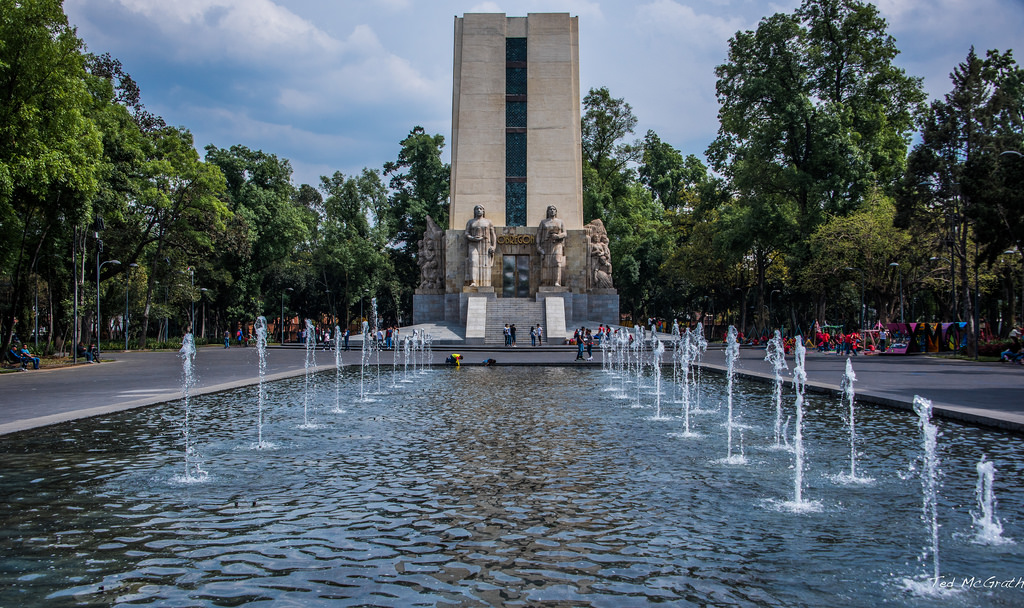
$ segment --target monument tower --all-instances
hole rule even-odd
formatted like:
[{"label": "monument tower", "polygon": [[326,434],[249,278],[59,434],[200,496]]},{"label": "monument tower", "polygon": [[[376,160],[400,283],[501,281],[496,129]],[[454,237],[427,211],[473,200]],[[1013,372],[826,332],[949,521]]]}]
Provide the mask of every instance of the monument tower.
[{"label": "monument tower", "polygon": [[421,283],[414,296],[414,323],[444,320],[466,324],[466,341],[484,341],[487,325],[518,323],[525,334],[536,322],[544,325],[548,338],[561,338],[575,319],[618,322],[618,296],[612,287],[607,235],[599,220],[583,225],[578,19],[566,13],[530,14],[526,17],[472,13],[455,18],[452,138],[449,224],[444,231],[431,220],[420,246]]}]

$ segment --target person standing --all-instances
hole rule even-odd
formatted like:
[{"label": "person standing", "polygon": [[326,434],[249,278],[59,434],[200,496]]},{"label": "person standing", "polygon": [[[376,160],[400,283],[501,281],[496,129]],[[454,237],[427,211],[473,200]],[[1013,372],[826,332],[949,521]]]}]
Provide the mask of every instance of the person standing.
[{"label": "person standing", "polygon": [[537,341],[539,346],[542,346],[544,342],[543,333],[543,329],[541,325],[537,323],[536,333],[537,331]]},{"label": "person standing", "polygon": [[514,323],[509,327],[511,347],[516,347],[516,327]]},{"label": "person standing", "polygon": [[349,345],[350,331],[347,327],[343,333],[344,348],[345,352],[349,350]]},{"label": "person standing", "polygon": [[593,341],[593,337],[590,330],[587,328],[585,338],[587,358],[586,356],[586,361],[590,361],[593,359],[592,355]]},{"label": "person standing", "polygon": [[530,332],[531,344],[532,348],[536,346],[536,329],[535,327],[531,327]]},{"label": "person standing", "polygon": [[504,326],[503,330],[504,342],[504,346],[508,347],[511,343],[511,337],[510,328],[508,322]]},{"label": "person standing", "polygon": [[230,348],[230,332],[227,330],[225,330],[224,335],[224,347],[225,349]]},{"label": "person standing", "polygon": [[577,355],[575,360],[580,360],[584,359],[584,348],[585,348],[583,336],[577,329],[575,339],[577,346]]}]

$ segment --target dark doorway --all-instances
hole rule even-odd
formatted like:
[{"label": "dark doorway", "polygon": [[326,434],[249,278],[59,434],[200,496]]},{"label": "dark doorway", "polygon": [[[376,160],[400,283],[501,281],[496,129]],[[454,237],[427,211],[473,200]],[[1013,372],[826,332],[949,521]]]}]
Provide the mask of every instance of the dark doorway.
[{"label": "dark doorway", "polygon": [[503,297],[529,297],[529,285],[530,255],[503,255],[503,284],[502,293]]}]

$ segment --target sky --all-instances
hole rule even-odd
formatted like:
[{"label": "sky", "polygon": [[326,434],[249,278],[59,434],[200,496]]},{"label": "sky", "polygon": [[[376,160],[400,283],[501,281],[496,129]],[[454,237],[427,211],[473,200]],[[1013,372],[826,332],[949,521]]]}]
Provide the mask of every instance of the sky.
[{"label": "sky", "polygon": [[[753,30],[764,16],[797,9],[800,0],[547,0],[487,1],[406,0],[65,0],[65,12],[90,52],[115,56],[138,83],[145,106],[170,124],[189,128],[200,151],[209,144],[224,148],[239,144],[290,159],[294,183],[319,185],[319,177],[339,171],[349,176],[397,159],[401,140],[417,125],[450,141],[454,18],[470,12],[497,12],[519,17],[531,12],[567,12],[579,18],[581,98],[592,88],[604,87],[630,104],[637,119],[636,139],[650,130],[685,154],[703,155],[718,129],[714,68],[726,60],[729,39],[738,31]],[[1024,50],[1015,48],[1024,37],[1024,0],[879,0],[876,4],[901,52],[895,63],[910,75],[921,77],[930,98],[939,98],[950,90],[949,74],[973,46],[981,56],[987,49],[1015,49],[1018,63],[1024,63]]]}]

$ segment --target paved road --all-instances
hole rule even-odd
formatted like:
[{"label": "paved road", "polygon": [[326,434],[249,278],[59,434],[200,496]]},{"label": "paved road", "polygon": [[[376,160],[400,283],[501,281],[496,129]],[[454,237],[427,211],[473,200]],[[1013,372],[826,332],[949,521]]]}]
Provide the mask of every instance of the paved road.
[{"label": "paved road", "polygon": [[[181,398],[181,360],[175,352],[130,352],[111,354],[113,360],[98,364],[15,373],[0,374],[0,434]],[[909,408],[915,394],[933,399],[937,415],[1024,432],[1024,367],[1007,364],[954,361],[921,356],[861,356],[853,359],[858,401]],[[255,348],[204,347],[195,356],[198,383],[192,394],[216,392],[258,382],[257,359]],[[600,351],[595,349],[593,363],[576,363],[574,347],[471,348],[447,346],[433,354],[434,363],[441,363],[450,352],[463,352],[465,364],[476,364],[492,357],[501,365],[600,365]],[[838,390],[845,367],[845,359],[809,351],[807,361],[809,387],[820,390]],[[300,348],[271,348],[268,352],[267,378],[273,380],[305,373],[305,350]],[[773,378],[762,349],[742,349],[736,368],[738,373],[757,378]],[[713,347],[704,358],[706,367],[720,371],[725,369],[724,350]],[[319,365],[333,364],[332,353],[317,352]],[[343,354],[343,364],[359,363],[356,351]],[[791,374],[794,360],[788,359]]]},{"label": "paved road", "polygon": [[[910,356],[862,355],[851,359],[857,380],[854,384],[858,402],[868,402],[907,409],[911,408],[914,396],[918,395],[932,400],[935,415],[1024,433],[1024,366],[1005,363],[980,363],[915,355]],[[845,371],[846,358],[808,350],[806,364],[809,389],[840,391],[840,384]],[[774,379],[774,372],[764,359],[765,349],[741,349],[740,359],[736,366],[739,373],[761,379]],[[709,367],[724,371],[726,364],[723,348],[707,352],[705,359]],[[787,378],[791,378],[794,361],[792,355],[787,360]]]}]

